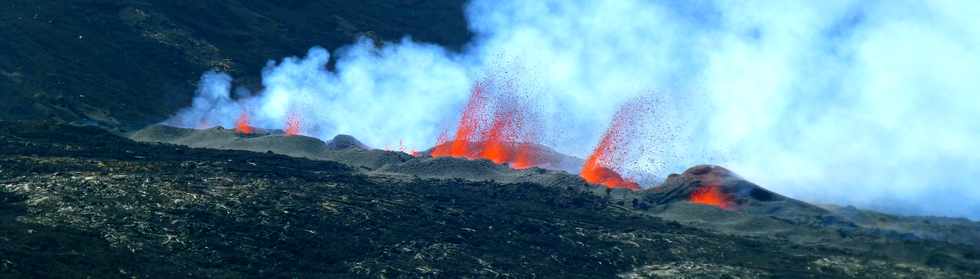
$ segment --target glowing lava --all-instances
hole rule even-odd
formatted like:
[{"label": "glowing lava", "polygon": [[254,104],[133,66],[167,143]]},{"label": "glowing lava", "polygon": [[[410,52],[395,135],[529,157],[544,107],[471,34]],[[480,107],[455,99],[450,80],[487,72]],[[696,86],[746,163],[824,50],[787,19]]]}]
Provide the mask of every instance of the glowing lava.
[{"label": "glowing lava", "polygon": [[284,130],[287,136],[295,136],[300,134],[301,125],[300,118],[295,114],[290,114],[287,119],[286,126]]},{"label": "glowing lava", "polygon": [[610,168],[610,165],[622,165],[623,156],[627,139],[625,133],[633,117],[632,113],[634,108],[629,104],[621,107],[614,117],[612,124],[605,133],[600,142],[592,153],[587,159],[580,172],[580,177],[590,183],[603,185],[610,188],[624,188],[632,190],[639,190],[639,184],[624,178],[618,173]]},{"label": "glowing lava", "polygon": [[620,174],[608,168],[594,165],[586,165],[580,174],[580,176],[588,182],[594,184],[599,184],[611,188],[623,188],[633,190],[638,190],[640,189],[638,184],[622,177]]},{"label": "glowing lava", "polygon": [[452,156],[451,148],[452,146],[452,142],[448,137],[447,132],[443,131],[445,132],[441,133],[437,140],[437,144],[433,149],[430,154],[433,157],[443,157]]},{"label": "glowing lava", "polygon": [[247,112],[242,112],[239,117],[236,121],[236,126],[235,131],[240,134],[250,134],[253,132],[253,128],[250,126],[249,121],[249,116]]},{"label": "glowing lava", "polygon": [[703,186],[695,190],[691,195],[689,199],[690,202],[697,204],[709,205],[728,210],[732,209],[733,205],[729,196],[721,190],[721,187],[716,185],[706,185],[708,186]]},{"label": "glowing lava", "polygon": [[511,127],[510,122],[512,121],[512,117],[506,113],[495,115],[491,128],[487,132],[485,136],[485,140],[481,142],[479,157],[486,159],[498,164],[509,162],[512,151],[506,139],[505,133],[509,131],[505,130]]},{"label": "glowing lava", "polygon": [[498,164],[507,164],[514,169],[524,169],[539,165],[536,154],[530,143],[533,132],[526,130],[531,126],[524,122],[528,120],[529,109],[518,102],[511,87],[494,84],[489,81],[482,81],[475,84],[468,103],[465,108],[458,124],[454,139],[449,139],[448,133],[442,133],[430,155],[434,157],[450,157],[472,159],[486,159]]},{"label": "glowing lava", "polygon": [[477,83],[472,90],[471,95],[459,122],[454,138],[450,140],[446,133],[441,134],[438,140],[438,144],[432,152],[430,156],[437,157],[473,158],[469,151],[470,147],[470,142],[479,128],[480,120],[479,116],[486,109],[485,105],[486,101],[483,95],[484,87],[484,83]]},{"label": "glowing lava", "polygon": [[537,166],[541,163],[538,162],[538,155],[536,151],[531,144],[527,143],[519,143],[517,145],[514,157],[511,162],[510,166],[515,169],[525,169]]}]

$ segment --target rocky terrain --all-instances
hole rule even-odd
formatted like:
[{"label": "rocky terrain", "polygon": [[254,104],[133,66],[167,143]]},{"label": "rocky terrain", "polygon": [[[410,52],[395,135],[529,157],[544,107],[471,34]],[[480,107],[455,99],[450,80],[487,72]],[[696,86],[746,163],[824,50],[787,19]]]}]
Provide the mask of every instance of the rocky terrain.
[{"label": "rocky terrain", "polygon": [[[548,167],[516,170],[484,160],[466,160],[372,149],[351,136],[340,135],[328,141],[259,129],[247,136],[222,128],[195,130],[156,125],[190,103],[201,74],[214,69],[234,75],[237,88],[260,89],[259,74],[268,60],[297,55],[318,44],[332,51],[363,37],[379,45],[406,37],[459,50],[470,40],[461,0],[405,1],[103,0],[29,1],[11,0],[0,3],[0,130],[0,278],[724,278],[980,278],[980,223],[960,218],[891,215],[842,205],[815,205],[774,193],[719,166],[695,166],[660,181],[643,181],[644,190],[609,189],[587,183],[575,174],[583,161],[542,146],[534,146],[549,161]],[[705,193],[704,201],[691,198]]]},{"label": "rocky terrain", "polygon": [[[219,127],[199,130],[178,128],[161,125],[154,125],[125,135],[134,140],[151,143],[168,143],[203,148],[237,150],[282,154],[296,157],[339,162],[364,171],[396,176],[504,182],[510,183],[525,182],[595,193],[623,203],[637,200],[637,205],[654,206],[647,211],[657,216],[711,229],[750,235],[775,235],[808,243],[827,241],[828,236],[836,240],[855,234],[870,234],[895,239],[924,239],[975,245],[980,245],[980,223],[961,218],[921,217],[908,217],[891,215],[844,206],[824,205],[813,205],[771,192],[738,176],[724,168],[715,166],[695,166],[681,174],[672,175],[661,183],[645,185],[647,190],[635,192],[619,189],[606,191],[603,187],[590,186],[576,175],[577,171],[563,168],[516,170],[484,160],[462,160],[451,158],[430,158],[424,151],[414,157],[404,153],[371,149],[350,136],[340,136],[327,142],[305,136],[287,136],[277,131],[260,131],[250,135],[244,135]],[[730,198],[728,210],[706,209],[702,206],[690,206],[677,202],[686,200],[703,185],[715,185]],[[574,157],[551,152],[537,152],[543,161],[574,161]]]},{"label": "rocky terrain", "polygon": [[[827,278],[876,277],[901,278],[964,278],[977,275],[980,257],[975,246],[920,239],[896,239],[872,235],[861,238],[841,236],[892,250],[849,248],[831,243],[803,242],[779,236],[736,234],[663,219],[661,207],[688,207],[720,214],[742,214],[670,198],[668,192],[641,192],[616,195],[531,183],[505,183],[460,179],[430,179],[369,170],[333,162],[246,151],[198,149],[174,145],[138,143],[96,128],[32,122],[0,122],[0,273],[15,277],[436,277],[479,277],[636,278],[659,277],[708,278],[808,277]],[[679,183],[705,173],[696,171],[673,178]],[[741,205],[766,201],[744,200]]]}]

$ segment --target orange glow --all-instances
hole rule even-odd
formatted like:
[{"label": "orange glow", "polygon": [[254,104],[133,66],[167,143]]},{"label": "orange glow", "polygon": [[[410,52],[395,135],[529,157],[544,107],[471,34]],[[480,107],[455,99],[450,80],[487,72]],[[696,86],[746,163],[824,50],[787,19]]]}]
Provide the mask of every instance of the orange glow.
[{"label": "orange glow", "polygon": [[485,108],[485,100],[483,96],[484,88],[483,83],[477,83],[472,90],[471,95],[459,122],[458,127],[453,140],[449,140],[447,135],[443,133],[438,140],[436,148],[432,151],[431,156],[436,157],[474,158],[470,153],[470,143],[479,127],[479,116]]},{"label": "orange glow", "polygon": [[622,177],[620,174],[613,170],[603,166],[600,160],[602,157],[607,156],[609,148],[607,144],[600,143],[600,146],[596,150],[586,161],[580,173],[580,176],[589,183],[603,185],[609,188],[624,188],[632,190],[639,190],[640,186],[636,183]]},{"label": "orange glow", "polygon": [[[481,81],[475,85],[459,122],[454,138],[450,140],[446,132],[441,134],[430,155],[434,157],[450,157],[472,159],[486,159],[498,164],[507,164],[514,169],[524,169],[538,165],[537,157],[528,141],[529,131],[525,131],[527,118],[520,114],[527,113],[527,108],[519,106],[515,96],[507,95],[510,91],[500,92],[501,88],[494,88],[489,81]],[[487,93],[494,94],[488,97]]]},{"label": "orange glow", "polygon": [[290,114],[287,119],[286,127],[285,130],[285,134],[288,136],[295,136],[300,134],[300,130],[301,126],[300,118],[295,114]]},{"label": "orange glow", "polygon": [[244,134],[250,134],[253,132],[253,128],[250,126],[249,121],[249,116],[247,112],[242,112],[236,122],[236,127],[235,129],[237,133]]},{"label": "orange glow", "polygon": [[594,165],[587,165],[579,175],[588,182],[593,184],[597,184],[605,186],[609,188],[623,188],[633,190],[639,190],[640,188],[638,184],[629,180],[624,178],[616,172],[608,168]]},{"label": "orange glow", "polygon": [[531,144],[522,143],[517,145],[516,152],[510,165],[513,169],[525,169],[533,167],[538,165],[537,155],[536,151],[532,148]]},{"label": "orange glow", "polygon": [[479,117],[486,108],[486,100],[483,95],[485,89],[483,83],[477,83],[473,88],[469,102],[466,107],[460,120],[456,134],[451,146],[451,152],[450,156],[455,157],[460,157],[473,158],[470,154],[470,144],[479,128],[480,121]]},{"label": "orange glow", "polygon": [[485,139],[482,143],[478,157],[486,159],[498,164],[508,163],[512,152],[508,145],[504,134],[509,125],[511,118],[508,114],[496,115],[490,130],[486,134]]},{"label": "orange glow", "polygon": [[443,131],[438,138],[436,146],[432,150],[430,155],[434,157],[440,157],[451,156],[451,148],[452,144],[448,138],[447,132]]},{"label": "orange glow", "polygon": [[691,195],[689,199],[690,202],[697,204],[709,205],[728,210],[732,209],[732,205],[731,198],[721,190],[721,187],[716,185],[709,185],[707,186],[703,186],[694,191]]},{"label": "orange glow", "polygon": [[614,117],[612,124],[605,133],[593,152],[587,159],[580,172],[580,177],[590,183],[603,185],[610,188],[624,188],[632,190],[639,190],[639,184],[624,178],[618,173],[607,166],[611,164],[616,165],[620,164],[622,151],[617,149],[624,147],[626,139],[624,133],[630,119],[629,113],[634,109],[628,105],[620,108]]}]

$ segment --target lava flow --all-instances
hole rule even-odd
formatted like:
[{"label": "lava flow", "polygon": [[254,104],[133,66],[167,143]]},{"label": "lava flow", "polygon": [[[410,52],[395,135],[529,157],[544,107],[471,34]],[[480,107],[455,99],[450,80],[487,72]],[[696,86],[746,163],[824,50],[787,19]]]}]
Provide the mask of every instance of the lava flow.
[{"label": "lava flow", "polygon": [[603,185],[609,188],[624,188],[632,190],[639,190],[638,184],[623,177],[618,173],[610,168],[609,165],[621,165],[626,148],[626,144],[628,139],[624,133],[629,127],[631,118],[633,118],[632,112],[633,107],[629,105],[625,105],[619,109],[614,118],[612,124],[604,134],[599,144],[585,162],[580,172],[580,176],[589,183]]},{"label": "lava flow", "polygon": [[250,126],[249,121],[249,116],[247,112],[242,112],[239,117],[236,121],[235,131],[240,134],[250,134],[253,132],[253,128]]},{"label": "lava flow", "polygon": [[447,133],[441,134],[436,144],[430,155],[434,157],[451,157],[471,159],[486,159],[498,164],[508,164],[511,168],[522,169],[533,167],[539,165],[536,154],[531,147],[531,133],[529,123],[525,123],[528,119],[529,109],[516,101],[511,87],[503,86],[496,86],[488,81],[477,82],[474,87],[469,100],[460,119],[454,138],[449,139]]},{"label": "lava flow", "polygon": [[728,210],[732,209],[732,205],[731,198],[721,190],[721,187],[716,185],[706,185],[695,190],[690,196],[689,201],[696,204],[701,204],[713,206]]}]

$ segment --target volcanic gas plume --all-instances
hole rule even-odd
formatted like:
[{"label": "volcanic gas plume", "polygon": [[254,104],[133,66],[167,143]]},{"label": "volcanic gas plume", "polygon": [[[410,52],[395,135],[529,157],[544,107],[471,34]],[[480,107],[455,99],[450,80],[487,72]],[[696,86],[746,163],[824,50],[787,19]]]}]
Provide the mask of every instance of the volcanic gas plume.
[{"label": "volcanic gas plume", "polygon": [[434,157],[451,157],[473,159],[486,159],[498,164],[507,164],[514,169],[524,169],[540,165],[537,156],[531,146],[535,140],[533,114],[528,106],[522,102],[513,82],[500,82],[494,79],[486,79],[475,84],[468,102],[459,121],[454,138],[449,139],[448,133],[441,134],[430,155]]},{"label": "volcanic gas plume", "polygon": [[590,183],[603,185],[610,188],[624,188],[634,190],[640,189],[638,184],[623,177],[617,172],[610,168],[622,166],[628,154],[632,125],[635,121],[639,121],[641,114],[645,109],[645,103],[643,99],[636,99],[621,106],[615,115],[611,124],[592,153],[587,159],[580,172],[581,177]]}]

